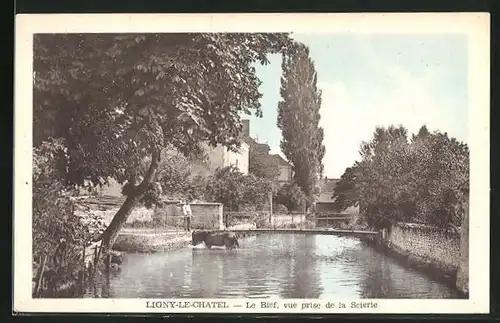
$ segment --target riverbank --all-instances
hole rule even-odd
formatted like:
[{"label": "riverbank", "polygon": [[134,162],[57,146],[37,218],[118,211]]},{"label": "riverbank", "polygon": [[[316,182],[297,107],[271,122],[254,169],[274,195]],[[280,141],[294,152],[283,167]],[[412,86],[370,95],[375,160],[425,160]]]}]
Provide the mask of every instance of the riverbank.
[{"label": "riverbank", "polygon": [[[185,247],[191,244],[192,240],[191,232],[175,230],[150,229],[148,228],[125,228],[119,235],[113,247],[113,249],[120,252],[139,253],[143,253],[158,252],[181,248]],[[228,229],[250,229],[255,228],[255,225],[249,224],[239,224]]]},{"label": "riverbank", "polygon": [[185,247],[191,244],[191,233],[184,231],[161,230],[155,229],[149,229],[145,228],[143,229],[124,229],[119,235],[113,247],[114,250],[122,252],[138,252],[142,253],[168,251],[168,250]]}]

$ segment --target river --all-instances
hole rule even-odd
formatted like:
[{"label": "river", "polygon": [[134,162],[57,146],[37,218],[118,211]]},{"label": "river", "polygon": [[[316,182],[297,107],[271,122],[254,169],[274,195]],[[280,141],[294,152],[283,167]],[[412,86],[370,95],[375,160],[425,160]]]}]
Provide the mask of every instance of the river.
[{"label": "river", "polygon": [[[432,280],[424,274],[404,267],[395,260],[366,245],[356,238],[321,235],[283,234],[264,234],[240,239],[240,249],[228,250],[221,248],[206,249],[202,246],[192,247],[151,254],[126,254],[119,271],[110,275],[108,283],[101,287],[100,297],[123,298],[306,298],[352,299],[357,298],[411,298],[428,299],[459,298],[457,291],[439,282]],[[86,296],[95,297],[93,291]]]}]

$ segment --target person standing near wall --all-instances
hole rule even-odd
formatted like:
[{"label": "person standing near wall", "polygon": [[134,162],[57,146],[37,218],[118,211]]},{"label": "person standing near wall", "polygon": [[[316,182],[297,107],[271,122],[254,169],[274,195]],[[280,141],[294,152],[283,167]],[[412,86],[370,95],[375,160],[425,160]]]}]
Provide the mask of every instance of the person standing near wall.
[{"label": "person standing near wall", "polygon": [[192,213],[188,198],[184,202],[183,208],[182,208],[184,216],[184,218],[185,230],[189,232],[191,228],[191,221]]}]

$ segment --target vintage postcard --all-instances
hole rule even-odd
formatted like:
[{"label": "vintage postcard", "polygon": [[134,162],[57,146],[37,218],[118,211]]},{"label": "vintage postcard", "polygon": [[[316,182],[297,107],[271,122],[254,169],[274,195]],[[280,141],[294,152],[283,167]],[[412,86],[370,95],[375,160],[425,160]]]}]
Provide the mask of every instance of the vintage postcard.
[{"label": "vintage postcard", "polygon": [[424,13],[360,14],[332,14],[20,15],[16,16],[15,120],[14,312],[188,313],[284,313],[288,314],[349,313],[487,313],[489,309],[489,15],[485,13]]}]

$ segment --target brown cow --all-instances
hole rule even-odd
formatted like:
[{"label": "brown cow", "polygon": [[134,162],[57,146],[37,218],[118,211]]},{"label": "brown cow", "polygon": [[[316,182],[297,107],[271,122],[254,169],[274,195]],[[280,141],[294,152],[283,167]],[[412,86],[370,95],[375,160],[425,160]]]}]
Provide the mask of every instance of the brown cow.
[{"label": "brown cow", "polygon": [[192,234],[192,244],[195,246],[203,242],[205,243],[206,247],[210,249],[212,245],[213,246],[224,246],[228,249],[232,249],[235,247],[239,248],[239,244],[235,233],[227,231],[223,232],[212,232],[203,230],[201,231],[194,231]]}]

